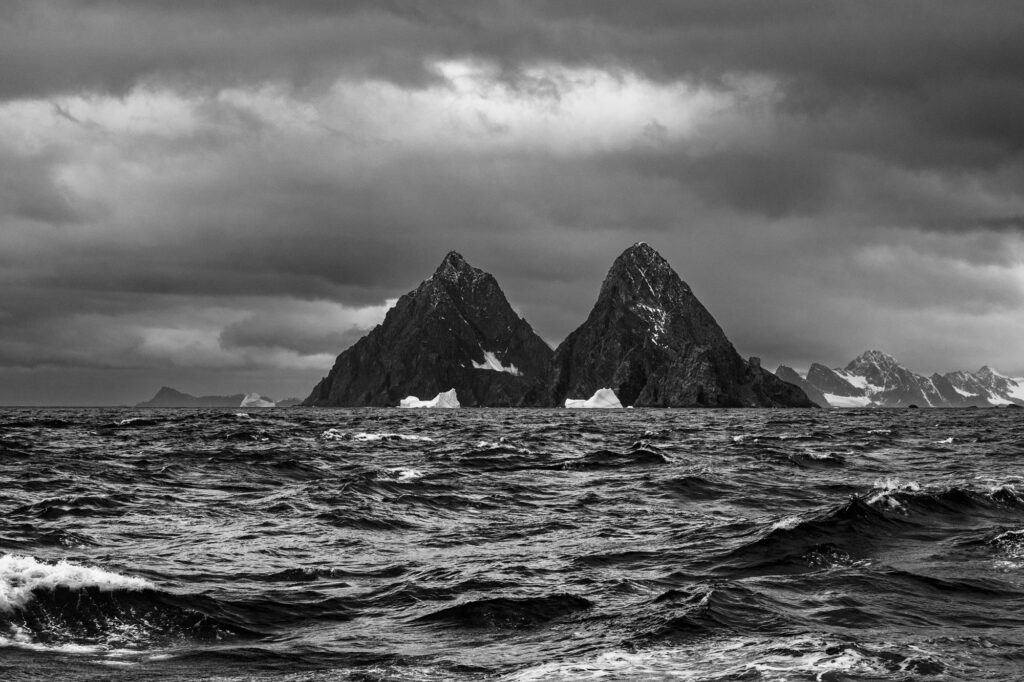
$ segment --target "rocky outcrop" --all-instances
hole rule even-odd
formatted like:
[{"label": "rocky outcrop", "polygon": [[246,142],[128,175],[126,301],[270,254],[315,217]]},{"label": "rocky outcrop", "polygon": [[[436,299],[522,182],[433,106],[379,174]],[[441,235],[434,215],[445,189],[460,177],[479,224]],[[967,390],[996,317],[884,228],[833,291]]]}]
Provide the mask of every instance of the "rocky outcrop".
[{"label": "rocky outcrop", "polygon": [[863,389],[852,384],[845,378],[840,375],[838,370],[831,369],[819,363],[812,363],[807,374],[806,381],[815,388],[824,394],[845,397],[864,397]]},{"label": "rocky outcrop", "polygon": [[514,312],[493,276],[469,265],[461,255],[450,251],[432,276],[398,300],[380,325],[339,355],[331,371],[314,389],[303,405],[328,406],[395,406],[407,395],[433,395],[455,386],[463,406],[514,406],[542,404],[546,399],[544,383],[552,352],[526,321]]},{"label": "rocky outcrop", "polygon": [[206,396],[196,397],[166,386],[161,388],[151,400],[138,403],[136,407],[238,407],[245,398],[245,394],[238,394],[223,396]]},{"label": "rocky outcrop", "polygon": [[812,385],[806,380],[794,369],[784,365],[780,365],[775,372],[775,375],[784,381],[800,388],[807,396],[810,400],[820,407],[829,407],[829,404],[822,392]]},{"label": "rocky outcrop", "polygon": [[549,394],[553,404],[562,404],[563,399],[591,395],[602,387],[611,387],[623,405],[674,407],[704,406],[711,407],[813,407],[812,401],[797,387],[762,369],[759,362],[742,359],[715,320],[660,254],[643,242],[630,247],[616,259],[603,283],[597,300],[586,321],[566,338],[555,351]]}]

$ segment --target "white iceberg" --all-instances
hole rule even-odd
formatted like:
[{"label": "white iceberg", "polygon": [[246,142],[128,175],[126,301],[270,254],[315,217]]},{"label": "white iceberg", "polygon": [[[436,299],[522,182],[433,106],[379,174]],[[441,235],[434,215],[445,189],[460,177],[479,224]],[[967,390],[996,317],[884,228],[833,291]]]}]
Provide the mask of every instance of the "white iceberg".
[{"label": "white iceberg", "polygon": [[241,408],[264,407],[275,407],[276,403],[254,392],[246,395],[240,405]]},{"label": "white iceberg", "polygon": [[565,408],[622,408],[622,405],[615,393],[611,388],[601,388],[595,392],[591,398],[585,400],[579,399],[566,399],[565,404]]},{"label": "white iceberg", "polygon": [[461,406],[456,395],[456,390],[453,388],[448,391],[437,394],[434,399],[427,401],[421,400],[415,396],[408,396],[400,401],[399,407],[406,408],[458,408]]}]

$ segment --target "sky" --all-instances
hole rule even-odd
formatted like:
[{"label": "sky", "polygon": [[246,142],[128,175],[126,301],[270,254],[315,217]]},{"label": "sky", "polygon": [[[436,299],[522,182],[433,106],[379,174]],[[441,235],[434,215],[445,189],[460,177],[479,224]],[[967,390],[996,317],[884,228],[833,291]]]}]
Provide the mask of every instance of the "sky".
[{"label": "sky", "polygon": [[1024,375],[1024,22],[1018,0],[838,1],[821,0],[565,1],[334,0],[11,0],[0,4],[0,404],[128,404],[148,399],[164,384],[195,395],[256,391],[274,398],[305,397],[341,351],[380,321],[394,300],[430,275],[450,249],[496,277],[512,304],[553,347],[585,319],[610,264],[628,245],[643,239],[663,254],[716,318],[741,354],[805,369],[812,361],[840,367],[868,348],[883,349],[920,374],[991,366],[1014,376]]}]

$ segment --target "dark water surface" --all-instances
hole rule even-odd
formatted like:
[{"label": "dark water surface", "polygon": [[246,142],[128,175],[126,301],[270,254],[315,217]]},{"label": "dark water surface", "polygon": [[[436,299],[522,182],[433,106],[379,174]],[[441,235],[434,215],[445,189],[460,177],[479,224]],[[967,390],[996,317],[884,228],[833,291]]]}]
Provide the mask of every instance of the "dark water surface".
[{"label": "dark water surface", "polygon": [[0,679],[108,679],[448,680],[633,679],[730,680],[1004,680],[1024,678],[1024,410],[633,410],[599,411],[466,409],[454,411],[346,410],[148,410],[4,409],[0,422]]}]

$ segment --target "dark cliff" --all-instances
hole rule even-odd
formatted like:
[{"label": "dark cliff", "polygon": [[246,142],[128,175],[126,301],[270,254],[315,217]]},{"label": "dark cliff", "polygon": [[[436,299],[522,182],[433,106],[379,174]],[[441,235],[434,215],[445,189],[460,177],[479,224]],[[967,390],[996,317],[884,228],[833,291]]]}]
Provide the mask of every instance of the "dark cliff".
[{"label": "dark cliff", "polygon": [[462,406],[509,406],[532,405],[544,403],[543,381],[552,355],[551,349],[536,335],[529,324],[514,312],[493,276],[469,265],[459,253],[449,252],[433,275],[413,291],[403,295],[387,314],[384,321],[338,357],[332,370],[315,388],[303,404],[321,406],[392,406],[410,394],[426,399],[454,387]]},{"label": "dark cliff", "polygon": [[638,243],[623,252],[614,262],[602,286],[597,301],[586,321],[556,348],[549,388],[552,402],[559,403],[567,397],[586,398],[602,387],[613,388],[623,405],[675,407],[703,406],[714,407],[814,407],[802,390],[762,369],[756,359],[747,361],[740,357],[715,320],[659,253],[645,243]]}]

